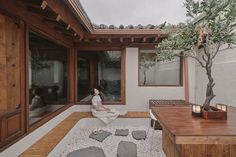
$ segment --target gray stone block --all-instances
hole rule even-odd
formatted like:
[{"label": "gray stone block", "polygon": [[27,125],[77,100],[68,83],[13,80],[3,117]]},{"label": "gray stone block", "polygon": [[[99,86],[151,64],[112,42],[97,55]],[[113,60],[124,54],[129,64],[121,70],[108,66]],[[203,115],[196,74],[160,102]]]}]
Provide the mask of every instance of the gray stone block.
[{"label": "gray stone block", "polygon": [[118,145],[117,153],[117,157],[137,157],[137,145],[134,143],[133,142],[121,141]]},{"label": "gray stone block", "polygon": [[102,149],[98,147],[93,147],[93,146],[91,147],[83,148],[69,153],[67,156],[68,157],[106,157],[103,150]]}]

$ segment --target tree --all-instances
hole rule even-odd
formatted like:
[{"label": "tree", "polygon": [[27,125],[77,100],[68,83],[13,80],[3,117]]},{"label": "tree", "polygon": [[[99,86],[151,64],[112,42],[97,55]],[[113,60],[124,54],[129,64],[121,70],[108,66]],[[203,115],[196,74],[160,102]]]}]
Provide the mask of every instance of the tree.
[{"label": "tree", "polygon": [[140,63],[140,69],[143,73],[144,78],[143,83],[143,85],[146,85],[147,83],[147,71],[157,63],[156,59],[157,59],[156,55],[154,52],[155,56],[149,56],[148,54],[144,55],[146,54],[142,54],[141,60]]},{"label": "tree", "polygon": [[212,76],[212,67],[214,59],[217,55],[221,46],[226,44],[230,49],[235,43],[235,38],[236,16],[236,0],[201,0],[203,1],[186,0],[184,4],[187,10],[186,16],[188,17],[187,22],[178,24],[174,29],[166,31],[169,36],[156,46],[157,50],[157,57],[161,60],[172,59],[176,56],[182,56],[194,58],[206,72],[208,80],[206,91],[206,97],[203,106],[205,110],[210,110],[210,103],[212,99],[216,96],[214,93],[213,88],[215,85],[214,80]]}]

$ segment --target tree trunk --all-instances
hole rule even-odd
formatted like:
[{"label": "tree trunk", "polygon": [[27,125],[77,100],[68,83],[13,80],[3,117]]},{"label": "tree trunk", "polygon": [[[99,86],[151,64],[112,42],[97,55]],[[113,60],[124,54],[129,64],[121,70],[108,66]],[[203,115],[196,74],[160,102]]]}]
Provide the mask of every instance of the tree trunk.
[{"label": "tree trunk", "polygon": [[146,85],[146,70],[144,70],[144,80],[143,85]]},{"label": "tree trunk", "polygon": [[211,61],[208,65],[208,66],[205,67],[207,76],[208,77],[208,81],[209,81],[207,85],[206,94],[206,98],[203,105],[204,109],[208,111],[209,109],[210,111],[210,103],[212,99],[216,96],[213,91],[213,88],[215,84],[213,79],[211,71],[212,63]]}]

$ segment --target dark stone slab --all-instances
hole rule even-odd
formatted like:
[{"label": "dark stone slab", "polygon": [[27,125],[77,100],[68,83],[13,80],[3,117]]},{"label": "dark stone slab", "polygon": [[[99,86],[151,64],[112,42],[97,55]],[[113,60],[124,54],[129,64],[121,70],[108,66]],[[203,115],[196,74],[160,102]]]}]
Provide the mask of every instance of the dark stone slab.
[{"label": "dark stone slab", "polygon": [[112,133],[102,130],[96,132],[92,132],[89,136],[89,138],[91,138],[100,142],[103,142],[106,138],[112,134]]},{"label": "dark stone slab", "polygon": [[137,145],[135,143],[126,141],[121,141],[118,145],[117,153],[117,157],[137,157]]},{"label": "dark stone slab", "polygon": [[106,157],[103,150],[101,148],[97,147],[86,147],[88,148],[83,148],[69,153],[67,156],[68,157]]},{"label": "dark stone slab", "polygon": [[129,130],[127,129],[116,129],[115,136],[128,136],[129,132]]},{"label": "dark stone slab", "polygon": [[141,140],[144,139],[145,140],[147,136],[146,131],[144,130],[139,130],[137,131],[133,131],[132,133],[132,137],[137,140]]}]

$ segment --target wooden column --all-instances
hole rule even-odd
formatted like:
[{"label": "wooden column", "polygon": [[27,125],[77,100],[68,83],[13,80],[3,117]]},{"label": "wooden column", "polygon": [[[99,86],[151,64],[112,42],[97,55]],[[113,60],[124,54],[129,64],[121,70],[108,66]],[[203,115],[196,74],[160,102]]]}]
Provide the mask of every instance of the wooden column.
[{"label": "wooden column", "polygon": [[20,21],[12,21],[14,20],[4,15],[0,15],[0,53],[0,88],[1,86],[0,95],[1,95],[0,100],[0,110],[5,111],[13,111],[17,108],[20,107],[20,58],[19,60],[20,55],[19,51],[20,47],[20,34]]},{"label": "wooden column", "polygon": [[76,64],[77,66],[76,58],[77,60],[76,52],[76,48],[70,48],[68,61],[69,65],[69,69],[68,72],[69,70],[68,76],[69,84],[68,91],[69,91],[68,93],[69,103],[73,103],[73,105],[76,101],[76,76],[75,78],[76,74]]},{"label": "wooden column", "polygon": [[122,48],[121,55],[122,55],[121,58],[122,58],[121,61],[121,104],[124,105],[126,104],[126,49],[124,48]]},{"label": "wooden column", "polygon": [[24,134],[26,127],[25,120],[25,92],[24,83],[25,74],[22,70],[26,61],[21,59],[25,58],[24,57],[25,49],[25,24],[23,21],[0,14],[0,88],[1,86],[0,95],[0,137],[1,135],[0,142],[0,148],[6,145],[20,136]]},{"label": "wooden column", "polygon": [[188,65],[188,58],[186,57],[184,57],[182,58],[183,62],[183,69],[182,67],[183,73],[183,77],[184,75],[183,80],[184,84],[185,98],[186,101],[189,102],[189,80]]}]

